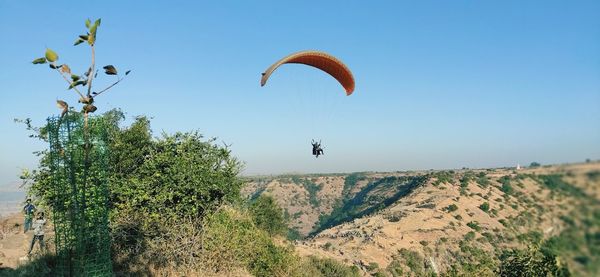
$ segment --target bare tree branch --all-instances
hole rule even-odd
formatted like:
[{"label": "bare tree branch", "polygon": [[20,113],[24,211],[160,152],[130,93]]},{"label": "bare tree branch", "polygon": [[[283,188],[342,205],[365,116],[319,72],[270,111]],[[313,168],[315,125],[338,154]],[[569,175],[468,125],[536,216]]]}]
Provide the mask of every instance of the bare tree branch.
[{"label": "bare tree branch", "polygon": [[[74,83],[68,79],[58,67],[57,66],[55,70],[63,77],[63,78],[70,86]],[[74,86],[73,85],[73,89],[78,93],[81,98],[84,98],[83,94]]]},{"label": "bare tree branch", "polygon": [[124,78],[119,78],[116,82],[110,85],[104,89],[99,92],[95,93],[94,96],[95,97],[96,97],[102,93],[108,90],[117,84],[126,77],[122,77]]}]

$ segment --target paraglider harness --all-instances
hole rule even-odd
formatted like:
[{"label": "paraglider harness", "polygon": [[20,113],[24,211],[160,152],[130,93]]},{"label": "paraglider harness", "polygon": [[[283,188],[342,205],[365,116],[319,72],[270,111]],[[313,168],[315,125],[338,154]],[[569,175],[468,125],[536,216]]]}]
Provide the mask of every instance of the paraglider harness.
[{"label": "paraglider harness", "polygon": [[313,148],[312,149],[312,154],[316,156],[314,157],[318,158],[319,155],[324,155],[323,150],[321,146],[321,142],[320,139],[318,143],[314,141],[314,138],[311,142]]}]

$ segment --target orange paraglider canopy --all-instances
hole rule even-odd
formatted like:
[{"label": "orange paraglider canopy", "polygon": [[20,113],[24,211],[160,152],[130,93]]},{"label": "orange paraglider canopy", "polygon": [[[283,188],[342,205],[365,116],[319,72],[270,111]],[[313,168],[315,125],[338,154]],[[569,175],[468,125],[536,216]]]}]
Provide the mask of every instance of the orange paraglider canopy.
[{"label": "orange paraglider canopy", "polygon": [[337,80],[345,89],[348,96],[353,93],[355,86],[354,78],[351,71],[339,60],[333,56],[320,51],[302,51],[286,56],[269,67],[262,75],[261,82],[261,86],[264,86],[272,73],[280,66],[284,64],[290,63],[305,64],[319,69],[326,72]]}]

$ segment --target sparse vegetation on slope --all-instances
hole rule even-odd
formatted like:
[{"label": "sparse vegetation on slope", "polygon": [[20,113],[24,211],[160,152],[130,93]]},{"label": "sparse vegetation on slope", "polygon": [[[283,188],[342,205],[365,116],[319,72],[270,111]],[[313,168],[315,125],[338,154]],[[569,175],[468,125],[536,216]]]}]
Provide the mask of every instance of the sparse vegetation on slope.
[{"label": "sparse vegetation on slope", "polygon": [[[310,240],[302,243],[301,247],[307,251],[314,247],[341,261],[359,266],[363,271],[373,275],[403,276],[409,274],[420,276],[432,275],[467,276],[473,275],[496,276],[514,260],[510,255],[525,255],[529,249],[537,248],[541,252],[530,257],[555,257],[562,262],[556,265],[555,276],[568,272],[584,276],[598,274],[598,240],[600,232],[596,224],[594,211],[600,211],[597,198],[592,197],[598,189],[590,185],[589,171],[571,171],[566,175],[561,175],[552,167],[537,168],[534,175],[531,171],[517,172],[513,170],[460,171],[453,173],[445,171],[428,174],[421,188],[396,199],[393,203],[381,205],[385,199],[396,192],[397,186],[389,186],[390,177],[380,174],[370,182],[322,221],[331,220],[328,228],[322,229]],[[394,254],[403,248],[422,257],[421,268],[408,268],[407,261]],[[531,266],[519,269],[523,272],[532,272],[538,264],[532,261]],[[376,270],[368,265],[374,262],[380,265]],[[371,213],[362,213],[370,209]]]},{"label": "sparse vegetation on slope", "polygon": [[353,197],[342,202],[339,206],[335,207],[331,214],[321,217],[317,228],[314,233],[350,220],[367,215],[385,208],[395,202],[400,198],[408,194],[425,182],[426,178],[421,176],[411,177],[398,177],[392,176],[383,178],[369,184]]}]

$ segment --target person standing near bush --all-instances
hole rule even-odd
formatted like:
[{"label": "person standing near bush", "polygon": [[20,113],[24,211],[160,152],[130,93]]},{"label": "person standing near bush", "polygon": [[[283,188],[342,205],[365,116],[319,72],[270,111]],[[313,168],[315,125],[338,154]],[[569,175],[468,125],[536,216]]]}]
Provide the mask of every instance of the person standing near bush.
[{"label": "person standing near bush", "polygon": [[23,212],[25,216],[24,227],[24,233],[31,229],[33,216],[36,209],[36,207],[31,203],[31,199],[29,197],[26,201],[26,204],[23,209]]},{"label": "person standing near bush", "polygon": [[41,250],[43,251],[45,250],[44,235],[44,226],[46,222],[46,220],[44,217],[44,213],[40,211],[37,218],[33,223],[34,236],[33,236],[28,254],[29,255],[30,255],[33,249],[36,240],[39,240],[39,245]]}]

